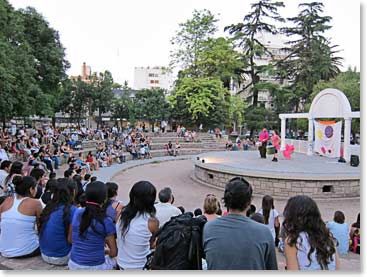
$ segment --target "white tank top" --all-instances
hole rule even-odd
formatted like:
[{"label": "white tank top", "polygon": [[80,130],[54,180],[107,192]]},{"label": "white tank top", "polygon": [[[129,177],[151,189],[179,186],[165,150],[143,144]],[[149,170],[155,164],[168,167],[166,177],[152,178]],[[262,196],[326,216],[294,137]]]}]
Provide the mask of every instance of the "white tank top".
[{"label": "white tank top", "polygon": [[146,262],[146,257],[150,252],[150,245],[149,241],[151,236],[151,234],[148,228],[148,220],[150,216],[147,214],[140,214],[131,220],[129,228],[124,238],[122,238],[120,220],[116,223],[118,252],[117,261],[118,265],[124,269],[143,269]]},{"label": "white tank top", "polygon": [[0,251],[2,256],[7,257],[16,257],[26,255],[31,253],[39,247],[39,241],[38,236],[36,232],[35,227],[36,216],[30,216],[22,214],[17,210],[22,201],[29,197],[18,199],[14,195],[14,202],[11,208],[1,214],[1,220],[0,227],[1,225],[0,242]]}]

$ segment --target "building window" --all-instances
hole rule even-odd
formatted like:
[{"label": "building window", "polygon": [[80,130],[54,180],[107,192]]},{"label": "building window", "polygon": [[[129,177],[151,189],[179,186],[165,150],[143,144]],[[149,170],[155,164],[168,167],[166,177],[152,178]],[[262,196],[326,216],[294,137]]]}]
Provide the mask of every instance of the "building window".
[{"label": "building window", "polygon": [[154,80],[150,80],[150,83],[153,84],[154,84]]},{"label": "building window", "polygon": [[159,80],[154,80],[154,83],[159,84]]},{"label": "building window", "polygon": [[149,73],[148,76],[150,77],[154,77],[155,74],[151,73]]}]

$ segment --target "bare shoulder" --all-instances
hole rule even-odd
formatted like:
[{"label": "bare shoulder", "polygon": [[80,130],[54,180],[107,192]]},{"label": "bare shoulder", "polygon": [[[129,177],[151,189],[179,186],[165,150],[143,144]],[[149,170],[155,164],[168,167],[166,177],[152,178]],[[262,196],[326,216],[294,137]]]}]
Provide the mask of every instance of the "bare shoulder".
[{"label": "bare shoulder", "polygon": [[0,213],[8,211],[12,206],[14,201],[14,198],[12,197],[7,197],[0,206]]}]

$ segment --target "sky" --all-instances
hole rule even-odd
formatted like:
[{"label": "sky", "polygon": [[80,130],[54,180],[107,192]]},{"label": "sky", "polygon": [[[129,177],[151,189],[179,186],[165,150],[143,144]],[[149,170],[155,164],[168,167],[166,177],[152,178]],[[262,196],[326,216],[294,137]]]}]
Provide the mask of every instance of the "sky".
[{"label": "sky", "polygon": [[[71,75],[80,75],[82,62],[86,62],[93,71],[101,72],[105,70],[110,70],[115,81],[122,84],[126,79],[132,87],[134,79],[134,67],[147,66],[168,66],[170,60],[169,55],[171,48],[170,40],[178,29],[179,24],[191,18],[194,9],[208,9],[219,18],[218,27],[218,35],[228,36],[223,31],[224,27],[236,23],[242,22],[244,15],[250,11],[250,4],[254,1],[242,0],[145,0],[125,1],[111,0],[98,1],[92,0],[8,0],[16,9],[32,6],[45,17],[51,27],[59,31],[61,41],[66,50],[66,59],[72,64],[67,73]],[[325,36],[331,39],[332,43],[338,45],[341,51],[338,55],[344,58],[342,70],[346,70],[348,66],[355,67],[360,71],[360,12],[361,2],[357,0],[324,0],[324,14],[333,17],[331,22],[332,28],[326,32]],[[292,17],[297,16],[299,3],[312,1],[283,0],[286,7],[279,10],[280,14],[285,17]]]}]

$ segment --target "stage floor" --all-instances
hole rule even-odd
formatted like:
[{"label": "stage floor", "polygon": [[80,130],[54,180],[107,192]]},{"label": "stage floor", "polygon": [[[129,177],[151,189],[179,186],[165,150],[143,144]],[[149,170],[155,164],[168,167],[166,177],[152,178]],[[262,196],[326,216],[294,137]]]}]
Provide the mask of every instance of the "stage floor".
[{"label": "stage floor", "polygon": [[[280,153],[279,155],[278,162],[272,162],[273,155],[267,155],[267,159],[261,159],[258,151],[224,151],[220,152],[211,152],[199,155],[200,163],[196,158],[195,161],[200,167],[225,173],[236,174],[244,174],[248,176],[264,177],[269,178],[295,179],[300,180],[360,180],[360,166],[356,167],[352,167],[349,163],[339,163],[337,158],[333,159],[316,155],[310,156],[298,153],[293,153],[290,160],[285,159]],[[205,163],[200,161],[204,159]]]}]

